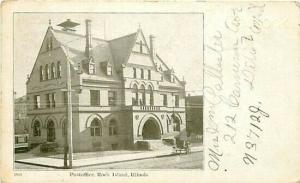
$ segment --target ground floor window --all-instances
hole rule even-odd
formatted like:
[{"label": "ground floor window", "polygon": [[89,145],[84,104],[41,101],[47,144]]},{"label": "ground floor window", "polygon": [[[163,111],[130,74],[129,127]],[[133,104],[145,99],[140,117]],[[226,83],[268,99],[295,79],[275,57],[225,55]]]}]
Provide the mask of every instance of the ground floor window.
[{"label": "ground floor window", "polygon": [[110,121],[109,126],[109,135],[111,136],[119,134],[118,133],[117,124],[116,119],[115,121],[114,119]]},{"label": "ground floor window", "polygon": [[47,124],[47,141],[50,142],[54,142],[55,140],[55,126],[53,121],[51,120],[49,120]]},{"label": "ground floor window", "polygon": [[41,129],[40,128],[41,126],[39,121],[35,121],[33,127],[33,136],[41,136]]},{"label": "ground floor window", "polygon": [[99,119],[95,118],[96,119],[93,119],[92,123],[91,121],[90,132],[91,136],[100,136],[102,135],[102,131],[101,124]]}]

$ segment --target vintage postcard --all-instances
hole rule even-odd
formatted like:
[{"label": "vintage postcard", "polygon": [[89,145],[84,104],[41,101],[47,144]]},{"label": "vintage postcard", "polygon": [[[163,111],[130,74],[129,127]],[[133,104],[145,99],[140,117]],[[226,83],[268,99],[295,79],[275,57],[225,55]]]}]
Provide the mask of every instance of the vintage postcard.
[{"label": "vintage postcard", "polygon": [[79,1],[73,2],[62,1],[44,2],[8,2],[2,2],[1,27],[1,159],[1,182],[8,182],[150,182],[296,182],[300,180],[300,126],[299,122],[300,100],[300,72],[299,53],[300,47],[299,20],[299,3],[293,2],[141,2],[117,2],[111,3],[98,1],[88,2]]}]

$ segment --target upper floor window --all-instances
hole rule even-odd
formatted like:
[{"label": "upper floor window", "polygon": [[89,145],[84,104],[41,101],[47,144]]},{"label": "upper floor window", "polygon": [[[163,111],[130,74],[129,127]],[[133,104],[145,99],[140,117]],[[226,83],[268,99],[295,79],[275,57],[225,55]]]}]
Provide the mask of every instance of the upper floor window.
[{"label": "upper floor window", "polygon": [[171,76],[171,82],[174,83],[175,82],[175,78],[173,74],[171,74],[170,78]]},{"label": "upper floor window", "polygon": [[93,119],[92,123],[91,121],[90,132],[91,136],[101,136],[102,134],[102,130],[100,120],[98,118],[94,118],[96,119]]},{"label": "upper floor window", "polygon": [[112,119],[111,121],[110,119],[109,128],[109,135],[111,136],[119,134],[118,133],[117,124],[116,120]]},{"label": "upper floor window", "polygon": [[35,109],[39,109],[41,107],[40,104],[41,103],[40,96],[39,95],[35,95],[34,98],[34,107]]},{"label": "upper floor window", "polygon": [[41,136],[41,125],[39,121],[37,120],[36,120],[33,125],[33,136]]},{"label": "upper floor window", "polygon": [[151,80],[151,70],[148,70],[148,80]]},{"label": "upper floor window", "polygon": [[116,91],[109,91],[108,94],[108,100],[109,106],[115,106],[116,104]]},{"label": "upper floor window", "polygon": [[44,77],[44,73],[43,66],[40,66],[40,71],[39,69],[40,73],[40,81],[43,81]]},{"label": "upper floor window", "polygon": [[132,105],[138,105],[138,88],[136,84],[133,85],[132,100]]},{"label": "upper floor window", "polygon": [[90,90],[90,105],[93,106],[100,106],[100,91],[98,90]]},{"label": "upper floor window", "polygon": [[153,106],[154,104],[153,91],[151,86],[148,86],[148,91],[150,95],[150,106]]},{"label": "upper floor window", "polygon": [[49,46],[50,50],[54,49],[53,48],[53,39],[51,35],[50,37]]},{"label": "upper floor window", "polygon": [[68,101],[68,95],[67,91],[64,91],[63,94],[63,98],[64,102],[63,100],[65,107],[67,105]]},{"label": "upper floor window", "polygon": [[96,68],[94,63],[90,63],[89,66],[89,74],[96,74]]},{"label": "upper floor window", "polygon": [[140,53],[143,53],[143,44],[141,40],[139,43],[140,49]]},{"label": "upper floor window", "polygon": [[110,76],[112,75],[112,70],[113,72],[112,67],[113,66],[107,66],[107,75]]},{"label": "upper floor window", "polygon": [[141,78],[144,79],[144,71],[145,70],[141,69]]},{"label": "upper floor window", "polygon": [[136,72],[136,68],[133,68],[133,78],[136,78],[137,76]]},{"label": "upper floor window", "polygon": [[45,69],[45,80],[48,80],[49,78],[49,69],[48,64],[46,64]]},{"label": "upper floor window", "polygon": [[175,95],[174,98],[175,96],[175,107],[179,107],[179,95]]},{"label": "upper floor window", "polygon": [[51,66],[51,77],[52,79],[56,78],[56,68],[54,63],[52,63]]},{"label": "upper floor window", "polygon": [[53,108],[55,108],[56,104],[56,102],[55,93],[52,93],[51,96],[51,100],[52,104],[51,102]]},{"label": "upper floor window", "polygon": [[167,95],[166,94],[162,94],[163,100],[163,106],[167,106],[168,104],[167,99]]},{"label": "upper floor window", "polygon": [[51,95],[50,94],[46,94],[46,107],[49,108],[50,108],[50,105],[51,101],[50,103],[51,98],[50,100]]},{"label": "upper floor window", "polygon": [[146,96],[145,89],[144,85],[141,85],[140,91],[141,91],[142,98],[140,100],[140,105],[146,105]]},{"label": "upper floor window", "polygon": [[59,60],[57,63],[57,77],[60,78],[61,76],[61,72],[62,68],[61,70],[61,64]]}]

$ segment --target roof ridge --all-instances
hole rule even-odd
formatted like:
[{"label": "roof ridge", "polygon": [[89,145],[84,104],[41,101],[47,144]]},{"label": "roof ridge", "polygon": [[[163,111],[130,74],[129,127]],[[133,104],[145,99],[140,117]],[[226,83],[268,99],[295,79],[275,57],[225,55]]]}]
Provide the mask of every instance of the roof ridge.
[{"label": "roof ridge", "polygon": [[137,34],[137,32],[133,32],[135,33],[127,34],[127,35],[116,38],[109,40],[107,40],[108,42],[115,41],[115,40],[127,37],[131,36],[135,34]]}]

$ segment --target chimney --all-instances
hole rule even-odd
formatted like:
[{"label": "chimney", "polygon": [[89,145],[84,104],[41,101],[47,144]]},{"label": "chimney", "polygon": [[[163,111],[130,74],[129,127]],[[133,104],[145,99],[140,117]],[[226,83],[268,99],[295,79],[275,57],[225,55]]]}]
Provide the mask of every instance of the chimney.
[{"label": "chimney", "polygon": [[154,60],[156,55],[155,48],[155,41],[154,43],[155,39],[154,35],[150,35],[149,37],[150,41],[150,55],[153,60]]},{"label": "chimney", "polygon": [[85,34],[86,40],[85,54],[89,59],[91,56],[92,40],[91,29],[91,20],[87,19],[85,22],[86,26],[86,36]]}]

